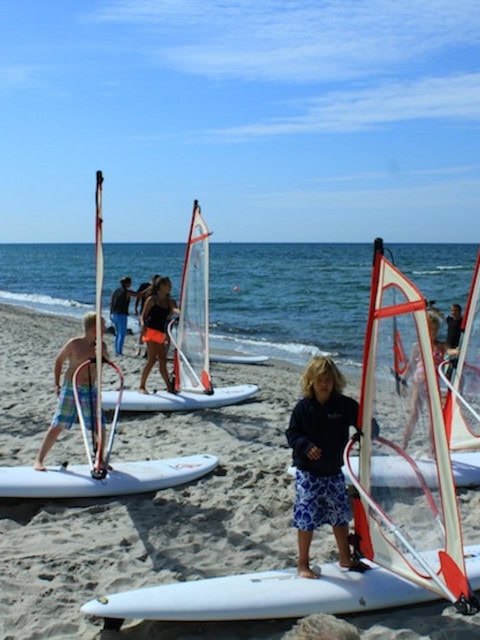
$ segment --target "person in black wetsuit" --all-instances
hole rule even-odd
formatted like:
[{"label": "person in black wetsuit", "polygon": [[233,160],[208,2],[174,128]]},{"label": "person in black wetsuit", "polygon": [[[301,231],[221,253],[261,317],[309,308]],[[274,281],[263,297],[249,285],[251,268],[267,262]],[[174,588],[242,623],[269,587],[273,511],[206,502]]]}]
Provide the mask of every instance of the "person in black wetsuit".
[{"label": "person in black wetsuit", "polygon": [[139,295],[130,289],[132,282],[130,277],[124,277],[120,279],[120,286],[113,293],[111,297],[110,308],[110,316],[115,329],[115,354],[119,356],[123,355],[123,347],[127,331],[127,326],[129,302],[131,297],[136,297]]},{"label": "person in black wetsuit", "polygon": [[451,307],[451,315],[447,316],[446,320],[447,326],[447,347],[451,349],[457,348],[459,346],[461,334],[461,329],[463,320],[461,308],[460,304],[454,303]]},{"label": "person in black wetsuit", "polygon": [[343,453],[349,437],[349,427],[358,425],[358,404],[354,399],[341,394],[347,382],[330,357],[314,357],[307,366],[301,378],[303,397],[293,409],[286,435],[289,446],[293,449],[293,462],[296,467],[296,491],[294,509],[293,525],[298,531],[298,575],[307,578],[318,578],[319,574],[310,568],[309,553],[314,530],[326,523],[332,526],[338,549],[340,566],[346,569],[354,569],[348,538],[348,525],[350,518],[350,508],[342,469]]},{"label": "person in black wetsuit", "polygon": [[450,315],[447,316],[437,308],[433,306],[434,302],[430,302],[429,304],[432,311],[446,322],[447,326],[447,335],[446,344],[448,349],[455,349],[459,347],[460,340],[462,329],[462,323],[463,321],[461,304],[453,303],[450,310]]},{"label": "person in black wetsuit", "polygon": [[167,370],[167,358],[168,340],[166,330],[167,322],[172,315],[180,312],[170,295],[172,286],[169,278],[158,277],[151,286],[150,294],[146,300],[140,320],[142,339],[147,347],[147,361],[142,372],[139,390],[142,393],[148,393],[146,386],[147,379],[155,363],[159,363],[159,370],[169,392],[175,392]]}]

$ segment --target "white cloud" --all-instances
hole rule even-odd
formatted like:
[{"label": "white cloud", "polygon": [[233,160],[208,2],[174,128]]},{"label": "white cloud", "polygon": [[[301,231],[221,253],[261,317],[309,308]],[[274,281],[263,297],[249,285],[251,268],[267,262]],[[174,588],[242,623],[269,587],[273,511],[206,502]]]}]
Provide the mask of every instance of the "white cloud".
[{"label": "white cloud", "polygon": [[304,101],[302,114],[280,117],[261,122],[209,132],[209,136],[215,135],[229,141],[277,135],[336,132],[348,132],[375,129],[389,124],[423,119],[432,120],[448,120],[478,122],[480,118],[480,72],[457,76],[386,82],[374,87],[332,92]]},{"label": "white cloud", "polygon": [[39,67],[29,65],[12,64],[8,65],[0,66],[0,92],[5,92],[11,90],[36,88],[41,86],[40,75],[41,75]]},{"label": "white cloud", "polygon": [[[96,16],[97,20],[142,26],[145,37],[141,45],[158,64],[171,67],[184,72],[219,78],[289,82],[334,81],[363,77],[409,63],[416,63],[423,57],[436,54],[446,48],[465,45],[476,46],[480,38],[480,15],[477,0],[425,0],[420,3],[416,0],[350,0],[320,2],[316,0],[206,0],[200,3],[194,0],[125,0],[106,3]],[[171,33],[175,33],[175,45],[170,44]]]}]

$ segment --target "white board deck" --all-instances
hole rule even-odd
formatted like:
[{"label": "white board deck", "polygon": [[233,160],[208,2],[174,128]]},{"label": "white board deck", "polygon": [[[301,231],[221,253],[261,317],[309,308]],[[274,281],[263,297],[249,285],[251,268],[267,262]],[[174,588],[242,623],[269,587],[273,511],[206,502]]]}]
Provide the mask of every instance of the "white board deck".
[{"label": "white board deck", "polygon": [[37,471],[30,467],[0,467],[0,498],[78,498],[133,494],[154,491],[190,482],[208,473],[218,465],[218,457],[208,454],[194,455],[157,460],[130,462],[112,462],[113,470],[109,471],[105,479],[99,480],[92,479],[89,465],[74,465],[56,468],[48,467],[46,471]]},{"label": "white board deck", "polygon": [[[258,386],[250,384],[215,388],[212,396],[201,393],[184,392],[173,394],[166,391],[159,391],[155,393],[145,394],[132,390],[124,390],[120,407],[122,411],[142,412],[155,411],[181,411],[223,407],[241,402],[250,398],[258,393]],[[102,408],[108,410],[115,409],[118,396],[118,391],[102,391]]]},{"label": "white board deck", "polygon": [[[379,456],[372,456],[372,481],[375,486],[386,487],[392,486],[401,487],[419,487],[419,481],[412,468],[404,459],[387,457],[383,459]],[[451,452],[451,458],[454,481],[457,487],[468,487],[480,485],[480,451],[470,452]],[[438,481],[436,466],[431,458],[422,457],[414,460],[418,468],[430,488],[438,488]],[[358,473],[358,459],[354,457],[352,466],[354,473]],[[348,481],[349,476],[344,466],[343,470]]]},{"label": "white board deck", "polygon": [[[410,465],[404,459],[376,456],[372,456],[372,475],[371,479],[373,486],[384,487],[414,488],[420,486],[418,478]],[[480,486],[480,450],[470,452],[459,452],[451,453],[452,468],[455,485],[459,487],[469,487]],[[427,458],[420,458],[415,460],[418,468],[430,488],[438,488],[438,481],[434,461]],[[353,473],[358,474],[358,458],[353,457],[351,461]],[[347,484],[350,480],[350,476],[345,465],[342,468]],[[295,466],[288,466],[288,475],[295,476]]]},{"label": "white board deck", "polygon": [[[370,611],[421,603],[440,599],[436,594],[413,584],[372,563],[368,563],[373,568],[363,574],[341,570],[336,562],[321,565],[322,577],[317,580],[299,578],[295,569],[277,570],[161,585],[104,596],[86,603],[81,609],[83,613],[104,618],[125,618],[173,621],[214,621],[280,618],[295,618],[317,613],[343,614]],[[467,570],[473,590],[480,588],[480,545],[465,547]]]},{"label": "white board deck", "polygon": [[214,354],[210,354],[210,362],[216,363],[237,364],[259,364],[264,363],[269,360],[269,356],[246,355],[236,354],[228,355]]}]

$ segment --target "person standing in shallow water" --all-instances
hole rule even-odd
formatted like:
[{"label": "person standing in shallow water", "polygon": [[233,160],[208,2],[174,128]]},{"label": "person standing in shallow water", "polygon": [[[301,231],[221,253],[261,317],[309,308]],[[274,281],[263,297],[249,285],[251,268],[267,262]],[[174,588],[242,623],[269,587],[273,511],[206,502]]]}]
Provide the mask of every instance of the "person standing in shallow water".
[{"label": "person standing in shallow water", "polygon": [[123,355],[123,347],[127,331],[128,312],[130,297],[140,297],[142,294],[130,290],[132,282],[130,277],[124,277],[120,279],[120,286],[113,293],[111,297],[110,310],[111,319],[115,329],[115,354],[119,356]]},{"label": "person standing in shallow water", "polygon": [[348,525],[350,518],[350,506],[342,470],[344,450],[349,438],[349,426],[357,426],[359,406],[354,399],[342,394],[346,380],[330,357],[315,357],[308,364],[301,378],[303,397],[293,409],[286,435],[289,446],[293,449],[293,462],[296,467],[296,489],[293,516],[293,525],[298,531],[298,575],[305,578],[318,578],[319,574],[310,569],[310,548],[314,530],[325,524],[332,526],[339,553],[339,565],[347,570],[354,568],[348,540]]}]

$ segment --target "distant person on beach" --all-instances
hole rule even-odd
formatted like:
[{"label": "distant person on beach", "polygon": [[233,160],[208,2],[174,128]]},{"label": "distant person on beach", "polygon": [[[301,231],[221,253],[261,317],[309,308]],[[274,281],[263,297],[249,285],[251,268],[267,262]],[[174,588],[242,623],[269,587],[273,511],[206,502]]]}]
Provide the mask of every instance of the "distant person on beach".
[{"label": "distant person on beach", "polygon": [[147,347],[147,361],[142,371],[139,392],[148,394],[146,387],[147,379],[156,362],[158,362],[159,370],[169,392],[174,392],[174,387],[167,370],[167,353],[169,343],[167,333],[167,323],[174,314],[179,313],[176,303],[171,297],[171,282],[169,278],[159,276],[154,282],[150,289],[140,320],[142,339]]},{"label": "distant person on beach", "polygon": [[132,282],[130,277],[124,277],[120,279],[120,286],[113,293],[111,297],[110,310],[111,319],[115,329],[115,354],[119,356],[123,355],[123,347],[127,331],[128,311],[130,299],[132,297],[139,298],[141,294],[130,290]]},{"label": "distant person on beach", "polygon": [[[55,389],[58,397],[57,409],[51,424],[45,436],[34,463],[34,468],[40,471],[45,471],[45,458],[63,429],[70,429],[77,418],[77,411],[73,391],[72,377],[77,368],[88,360],[93,359],[91,363],[80,372],[77,378],[79,396],[85,423],[88,429],[93,429],[96,407],[96,384],[95,346],[97,337],[96,332],[96,316],[95,312],[89,312],[83,318],[84,335],[68,340],[57,355],[54,366]],[[61,385],[62,368],[67,360],[68,366]],[[109,358],[106,345],[102,342],[103,357]],[[103,329],[105,324],[102,317]]]},{"label": "distant person on beach", "polygon": [[450,310],[450,315],[447,316],[437,308],[433,306],[434,302],[432,300],[429,306],[432,311],[446,322],[447,326],[447,338],[446,340],[447,348],[452,349],[458,348],[460,342],[462,323],[463,321],[461,304],[453,303]]},{"label": "distant person on beach", "polygon": [[[402,447],[405,451],[412,436],[422,408],[426,399],[426,384],[424,364],[420,351],[418,343],[414,343],[411,354],[404,376],[405,381],[412,377],[411,396],[411,406],[408,421],[403,436],[402,443]],[[445,358],[447,350],[446,344],[438,339],[438,335],[440,328],[440,320],[436,312],[429,311],[427,318],[432,345],[434,365],[436,369]]]},{"label": "distant person on beach", "polygon": [[[149,294],[149,289],[152,285],[156,279],[162,277],[158,274],[155,274],[150,280],[149,282],[144,282],[140,284],[137,290],[136,294],[141,294],[136,297],[134,310],[136,316],[141,316],[147,298]],[[141,355],[142,351],[141,347],[143,343],[142,338],[142,333],[140,330],[139,335],[138,348],[137,355]],[[146,352],[145,355],[146,358]]]},{"label": "distant person on beach", "polygon": [[354,399],[342,394],[347,381],[330,357],[313,357],[307,366],[301,378],[303,397],[294,407],[286,433],[288,444],[293,450],[293,462],[296,467],[296,491],[293,518],[293,525],[298,531],[298,575],[307,578],[318,578],[319,574],[311,570],[309,553],[314,530],[325,524],[332,526],[339,553],[339,563],[342,568],[363,571],[367,566],[352,561],[348,539],[348,525],[350,518],[350,508],[342,469],[343,461],[343,452],[349,438],[349,426],[357,426],[359,405]]}]

